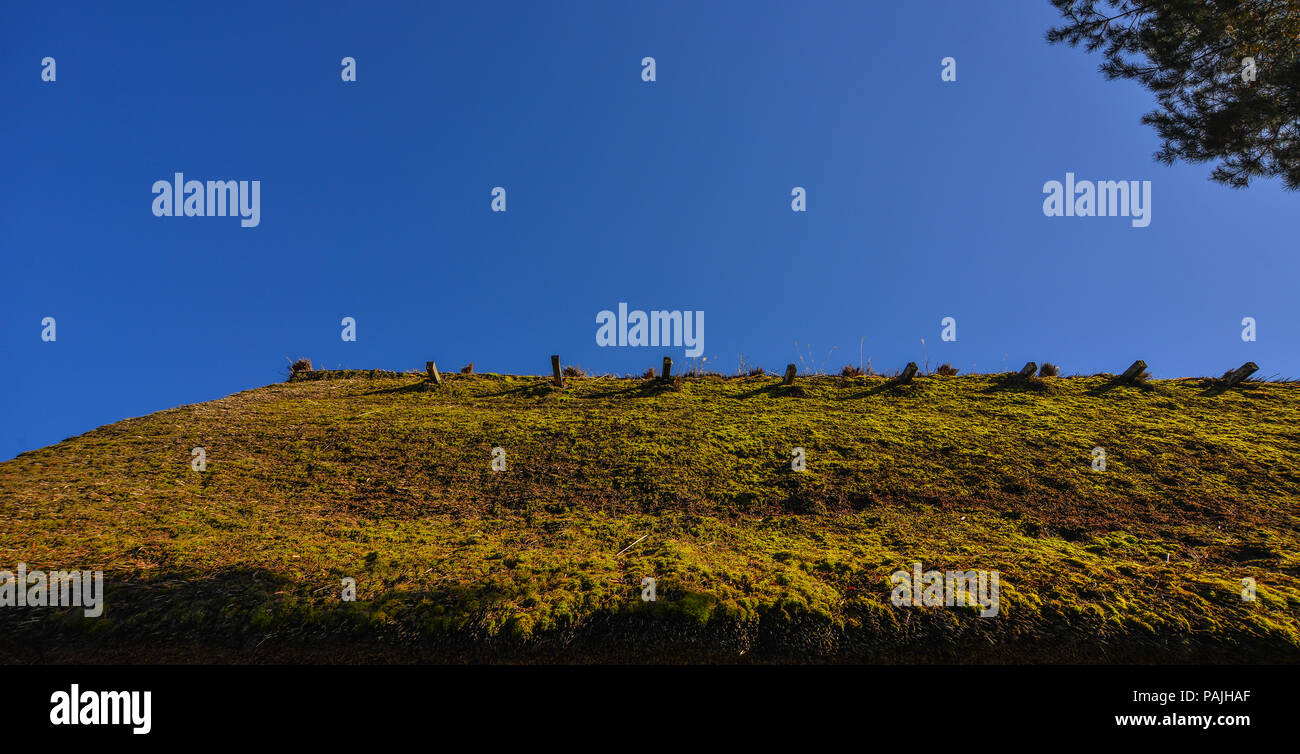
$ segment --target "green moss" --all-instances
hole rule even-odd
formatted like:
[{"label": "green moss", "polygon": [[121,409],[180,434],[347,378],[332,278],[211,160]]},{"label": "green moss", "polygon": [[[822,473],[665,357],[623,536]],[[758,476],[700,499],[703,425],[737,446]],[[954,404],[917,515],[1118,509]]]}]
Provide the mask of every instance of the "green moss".
[{"label": "green moss", "polygon": [[[883,644],[922,629],[989,642],[990,631],[1011,649],[1024,637],[1069,637],[1101,647],[1126,636],[1154,636],[1171,647],[1194,638],[1228,647],[1257,638],[1300,651],[1300,535],[1295,524],[1300,478],[1290,471],[1300,453],[1300,385],[1257,383],[1219,394],[1198,380],[1153,381],[1148,389],[1108,387],[1104,378],[1055,379],[1037,388],[1018,388],[992,376],[920,378],[906,388],[889,388],[881,378],[807,378],[795,393],[773,389],[773,378],[691,378],[666,391],[644,381],[589,377],[555,390],[542,378],[454,374],[432,389],[420,375],[322,372],[222,399],[113,424],[0,464],[0,545],[30,567],[104,569],[113,620],[49,619],[61,631],[90,631],[125,640],[147,627],[150,636],[223,638],[342,634],[419,638],[452,633],[474,642],[500,635],[522,643],[622,615],[684,616],[697,627],[774,620],[828,625]],[[888,575],[915,562],[926,569],[999,570],[1002,602],[998,620],[979,619],[971,607],[941,612],[892,607]],[[659,581],[659,604],[639,600],[643,575]],[[358,602],[338,602],[342,577],[357,579]],[[208,472],[191,472],[189,450],[207,448]],[[509,472],[490,471],[491,448],[507,449]],[[807,471],[790,470],[790,448],[807,451]],[[1107,472],[1093,472],[1091,449],[1107,450]],[[1240,599],[1244,576],[1257,580],[1256,601]]]}]

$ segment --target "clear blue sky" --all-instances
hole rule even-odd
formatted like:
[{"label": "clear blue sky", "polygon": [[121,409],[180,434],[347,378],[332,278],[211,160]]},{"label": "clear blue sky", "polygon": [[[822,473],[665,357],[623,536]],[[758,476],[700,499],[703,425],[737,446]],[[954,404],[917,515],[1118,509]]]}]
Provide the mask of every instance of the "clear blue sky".
[{"label": "clear blue sky", "polygon": [[[978,371],[1003,371],[1050,359],[1068,373],[1117,372],[1142,357],[1157,377],[1218,374],[1251,358],[1265,375],[1299,376],[1297,286],[1300,197],[1269,181],[1238,192],[1207,181],[1211,165],[1162,167],[1150,158],[1159,143],[1139,119],[1153,100],[1133,83],[1104,81],[1097,56],[1042,40],[1056,16],[1046,0],[998,3],[752,2],[595,2],[575,3],[241,3],[10,3],[0,15],[0,179],[0,459],[106,424],[283,380],[289,357],[311,357],[318,367],[415,369],[431,358],[448,370],[473,361],[480,372],[545,373],[552,352],[597,372],[638,373],[669,355],[686,363],[682,348],[597,348],[595,314],[617,308],[704,310],[707,366],[734,373],[740,357],[775,370],[797,359],[795,341],[829,372],[858,361],[859,345],[880,371],[927,358]],[[250,229],[231,218],[154,218],[151,185],[180,170],[187,178],[261,180],[261,225]],[[1042,185],[1069,172],[1084,180],[1152,180],[1152,225],[1138,229],[1123,218],[1045,218]],[[940,319],[956,317],[958,342],[940,343]],[[492,186],[507,188],[507,213],[490,211]],[[808,212],[791,212],[792,187],[808,189]],[[357,59],[357,83],[339,80],[343,56]],[[1258,342],[1241,341],[1242,317],[1258,320]],[[357,318],[357,342],[340,340],[342,317]],[[939,80],[944,56],[957,59],[957,82]],[[41,319],[56,317],[57,341],[41,342]],[[656,57],[657,81],[641,81],[642,57]],[[41,58],[55,57],[57,81],[41,81]]]}]

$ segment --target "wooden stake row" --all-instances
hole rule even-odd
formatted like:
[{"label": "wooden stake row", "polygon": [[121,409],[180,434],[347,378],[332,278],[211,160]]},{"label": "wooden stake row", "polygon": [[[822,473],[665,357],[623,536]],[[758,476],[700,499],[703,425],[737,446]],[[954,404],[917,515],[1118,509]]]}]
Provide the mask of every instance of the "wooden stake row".
[{"label": "wooden stake row", "polygon": [[[1224,388],[1231,388],[1244,381],[1260,368],[1251,360],[1239,367],[1225,374],[1221,381]],[[1147,364],[1139,359],[1134,362],[1118,377],[1117,381],[1131,384],[1139,380],[1146,372]],[[563,387],[563,375],[559,355],[551,355],[551,364],[554,386]],[[909,362],[896,379],[898,383],[909,383],[918,372],[918,368],[915,362]],[[443,381],[434,361],[426,361],[426,370],[428,381],[441,385]],[[784,387],[793,385],[797,371],[795,363],[787,364],[781,383]],[[1030,361],[1016,374],[1016,378],[1025,379],[1032,377],[1038,370],[1038,365],[1034,362]],[[659,379],[666,381],[671,380],[672,358],[664,356]]]}]

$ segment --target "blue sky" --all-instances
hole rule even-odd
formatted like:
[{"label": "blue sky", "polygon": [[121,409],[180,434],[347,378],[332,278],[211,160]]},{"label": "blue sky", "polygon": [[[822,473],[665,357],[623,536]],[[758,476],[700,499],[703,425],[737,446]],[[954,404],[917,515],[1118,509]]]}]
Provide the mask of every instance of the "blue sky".
[{"label": "blue sky", "polygon": [[[1210,165],[1161,166],[1150,158],[1159,143],[1138,118],[1153,107],[1150,95],[1132,83],[1104,81],[1097,56],[1042,40],[1056,18],[1047,0],[917,5],[858,2],[599,2],[336,4],[241,3],[9,4],[0,17],[0,123],[6,147],[0,155],[0,459],[122,419],[281,381],[290,358],[311,357],[318,367],[413,369],[434,358],[446,370],[474,361],[479,372],[545,373],[552,352],[595,372],[638,373],[669,355],[685,366],[684,348],[597,348],[595,314],[618,307],[705,311],[705,366],[734,373],[740,356],[772,370],[803,359],[832,372],[864,355],[881,371],[928,358],[967,370],[1003,371],[1050,359],[1068,373],[1117,372],[1142,357],[1157,377],[1218,374],[1251,358],[1266,375],[1300,376],[1296,196],[1267,180],[1240,192],[1207,181]],[[1042,185],[1069,172],[1081,179],[1152,181],[1152,224],[1134,229],[1126,218],[1045,218]],[[261,225],[244,229],[235,218],[154,217],[151,186],[179,171],[196,180],[261,180]],[[940,342],[940,320],[956,317],[958,341]],[[792,187],[807,188],[807,213],[790,210]],[[492,187],[507,188],[507,212],[490,211]],[[957,59],[957,82],[941,82],[941,58]],[[357,82],[340,80],[342,57],[357,59]],[[1241,341],[1242,317],[1257,319],[1258,341]],[[57,318],[57,341],[40,340],[44,316]],[[342,317],[357,319],[357,341],[340,339]],[[641,81],[642,57],[656,58],[656,82]],[[57,81],[41,81],[43,57],[55,57]]]}]

